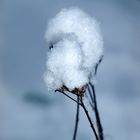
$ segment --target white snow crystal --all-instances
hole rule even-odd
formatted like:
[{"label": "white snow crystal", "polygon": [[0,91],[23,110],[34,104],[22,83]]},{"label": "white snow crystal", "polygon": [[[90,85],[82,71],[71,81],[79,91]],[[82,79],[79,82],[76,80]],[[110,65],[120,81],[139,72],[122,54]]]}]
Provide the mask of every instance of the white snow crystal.
[{"label": "white snow crystal", "polygon": [[78,8],[70,8],[68,9],[64,9],[57,14],[54,18],[50,20],[48,24],[47,29],[45,36],[46,42],[47,40],[48,46],[53,45],[51,49],[48,53],[47,55],[46,70],[44,78],[47,85],[48,89],[55,90],[60,88],[64,85],[70,89],[71,91],[75,88],[80,88],[85,85],[94,77],[94,73],[95,67],[98,62],[103,54],[103,43],[102,38],[99,27],[97,21]]}]

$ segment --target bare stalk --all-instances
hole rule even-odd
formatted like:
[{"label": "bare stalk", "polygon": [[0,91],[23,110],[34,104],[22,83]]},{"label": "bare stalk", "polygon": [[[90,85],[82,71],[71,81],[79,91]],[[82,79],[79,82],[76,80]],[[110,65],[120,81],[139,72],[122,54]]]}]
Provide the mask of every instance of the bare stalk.
[{"label": "bare stalk", "polygon": [[82,104],[78,102],[70,96],[68,95],[64,92],[59,90],[55,90],[56,93],[57,91],[61,93],[76,103],[81,105]]},{"label": "bare stalk", "polygon": [[95,136],[96,140],[99,140],[98,136],[95,129],[90,117],[88,112],[84,104],[83,99],[81,96],[81,105],[87,117],[90,124],[92,130]]},{"label": "bare stalk", "polygon": [[[80,106],[82,107],[90,124],[92,130],[95,136],[96,140],[104,140],[103,130],[100,118],[99,113],[97,106],[96,96],[94,87],[90,82],[88,86],[88,91],[91,99],[90,104],[92,108],[95,113],[96,122],[97,126],[98,134],[96,131],[93,124],[88,112],[88,110],[87,110],[83,101],[82,95],[81,97],[80,94],[77,93],[76,96],[77,94],[77,100],[76,100],[67,94],[62,90],[55,90],[61,93],[76,103],[77,103],[77,107],[76,116],[75,125],[73,137],[73,140],[76,140],[77,132],[78,128],[79,116],[79,110]],[[72,93],[71,91],[67,90],[68,92]],[[90,89],[91,86],[92,92]]]},{"label": "bare stalk", "polygon": [[102,62],[103,56],[102,56],[97,64],[96,63],[95,70],[95,74],[94,72],[95,76],[97,74],[97,70],[100,63]]},{"label": "bare stalk", "polygon": [[76,140],[77,132],[78,128],[79,116],[79,106],[80,108],[79,104],[80,106],[79,101],[79,95],[77,95],[77,109],[76,114],[75,125],[73,137],[73,140]]},{"label": "bare stalk", "polygon": [[[98,131],[99,139],[100,140],[104,140],[103,127],[102,126],[100,117],[97,105],[97,103],[95,91],[94,84],[93,86],[90,82],[89,84],[91,87],[93,95],[94,99],[93,97],[94,109],[93,106],[91,106],[95,113],[96,122]],[[90,89],[89,92],[91,93]]]}]

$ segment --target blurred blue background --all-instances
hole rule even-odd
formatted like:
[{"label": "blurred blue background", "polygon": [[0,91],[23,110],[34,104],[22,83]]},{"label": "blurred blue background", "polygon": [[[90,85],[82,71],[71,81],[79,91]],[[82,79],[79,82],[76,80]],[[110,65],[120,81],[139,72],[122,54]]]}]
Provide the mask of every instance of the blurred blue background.
[{"label": "blurred blue background", "polygon": [[[45,70],[45,65],[47,48],[44,37],[47,23],[50,18],[54,16],[63,8],[67,8],[73,6],[77,6],[96,18],[100,23],[101,28],[104,39],[105,55],[103,60],[98,70],[96,89],[97,98],[106,140],[140,140],[140,1],[138,0],[57,0],[0,0],[0,140],[71,140],[73,132],[75,118],[75,104],[61,94],[53,93],[48,92],[43,80],[43,74]],[[78,140],[92,140],[93,136],[91,130],[83,112],[81,112],[80,123],[78,134]]]}]

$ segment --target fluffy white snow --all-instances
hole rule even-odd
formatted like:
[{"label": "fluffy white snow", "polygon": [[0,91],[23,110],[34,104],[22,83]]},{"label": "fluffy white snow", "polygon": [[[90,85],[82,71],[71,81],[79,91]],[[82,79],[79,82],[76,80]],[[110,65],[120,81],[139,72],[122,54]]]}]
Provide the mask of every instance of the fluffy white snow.
[{"label": "fluffy white snow", "polygon": [[93,78],[94,78],[94,73],[95,65],[96,65],[103,54],[103,42],[98,23],[95,19],[96,18],[91,17],[84,12],[78,8],[71,8],[67,9],[64,9],[57,14],[54,18],[50,20],[48,24],[47,29],[45,36],[45,38],[48,44],[48,46],[53,45],[53,48],[48,52],[46,66],[46,70],[44,78],[47,85],[48,89],[55,90],[62,87],[64,85],[68,87],[71,90],[75,88],[80,88],[85,85]]}]

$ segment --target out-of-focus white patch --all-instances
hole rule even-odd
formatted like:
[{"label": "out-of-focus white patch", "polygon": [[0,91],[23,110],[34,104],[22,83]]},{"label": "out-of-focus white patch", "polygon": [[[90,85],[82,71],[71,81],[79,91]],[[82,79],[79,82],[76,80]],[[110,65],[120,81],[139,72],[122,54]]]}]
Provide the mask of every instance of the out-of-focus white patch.
[{"label": "out-of-focus white patch", "polygon": [[75,87],[79,88],[88,83],[94,76],[93,76],[95,65],[96,65],[103,54],[103,45],[102,36],[101,36],[99,27],[97,22],[94,18],[89,16],[81,10],[77,8],[71,8],[69,9],[64,9],[57,14],[54,18],[50,20],[48,24],[47,29],[45,36],[46,42],[47,40],[48,45],[53,45],[53,48],[48,52],[46,65],[47,67],[44,78],[48,88],[54,90],[59,88],[63,85],[67,86],[70,89],[74,89]]}]

